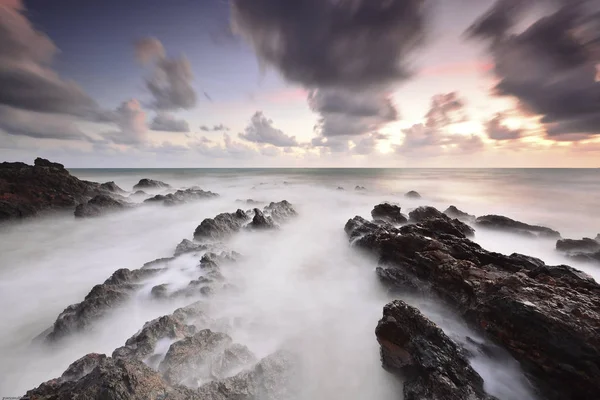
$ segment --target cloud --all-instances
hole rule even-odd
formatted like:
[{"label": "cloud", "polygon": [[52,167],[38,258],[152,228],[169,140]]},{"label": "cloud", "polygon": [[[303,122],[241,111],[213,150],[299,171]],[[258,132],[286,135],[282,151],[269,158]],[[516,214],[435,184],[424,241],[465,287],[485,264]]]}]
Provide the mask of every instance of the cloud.
[{"label": "cloud", "polygon": [[312,139],[310,146],[316,148],[321,148],[322,150],[329,151],[333,153],[338,153],[349,152],[350,146],[349,139],[346,137],[325,137],[319,136]]},{"label": "cloud", "polygon": [[525,9],[531,6],[534,1],[514,0],[497,0],[487,13],[482,16],[473,24],[467,29],[467,34],[471,36],[484,39],[499,40],[508,34],[510,29],[515,25],[519,17]]},{"label": "cloud", "polygon": [[[600,42],[600,13],[590,7],[599,5],[596,0],[583,0],[575,2],[567,2],[550,15],[541,18],[519,34],[507,34],[505,29],[486,30],[484,35],[477,30],[471,34],[490,40],[490,50],[495,65],[494,72],[500,81],[495,88],[495,94],[502,96],[513,96],[519,100],[521,109],[528,113],[542,116],[541,122],[545,125],[548,137],[552,139],[576,133],[581,135],[571,136],[579,138],[582,134],[591,137],[600,133],[600,87],[596,81],[597,75],[597,66],[600,61],[600,54],[598,46]],[[504,10],[510,14],[510,10],[504,2],[497,2],[492,12],[497,14]]]},{"label": "cloud", "polygon": [[191,109],[196,105],[197,99],[196,93],[192,85],[193,75],[190,63],[184,56],[177,58],[168,58],[160,41],[154,38],[146,38],[137,41],[134,45],[136,56],[143,64],[152,64],[153,70],[152,75],[146,79],[146,86],[153,97],[151,105],[154,109],[161,111],[171,111],[181,109]]},{"label": "cloud", "polygon": [[503,114],[497,114],[496,116],[487,122],[485,127],[487,135],[491,139],[499,141],[508,140],[514,140],[522,138],[522,130],[518,129],[511,129],[503,124]]},{"label": "cloud", "polygon": [[207,126],[206,125],[202,125],[200,128],[200,130],[207,132],[210,131],[210,128]]},{"label": "cloud", "polygon": [[203,137],[198,141],[191,143],[190,147],[202,155],[213,158],[227,158],[244,159],[251,158],[258,153],[252,148],[240,142],[235,141],[228,134],[224,133],[222,143],[215,142]]},{"label": "cloud", "polygon": [[231,0],[233,32],[240,34],[253,48],[261,61],[276,68],[286,79],[311,87],[334,87],[361,88],[372,85],[383,85],[407,78],[411,73],[407,64],[407,57],[423,40],[425,34],[426,4],[421,0],[390,0],[386,1],[358,0],[341,2],[333,0],[297,0],[293,2],[286,0]]},{"label": "cloud", "polygon": [[214,125],[212,129],[209,127],[205,125],[201,125],[200,130],[207,132],[213,131],[216,132],[223,132],[231,130],[226,126],[222,124],[217,124],[219,125]]},{"label": "cloud", "polygon": [[185,132],[190,132],[189,124],[184,120],[175,118],[174,116],[168,113],[158,113],[154,118],[149,128],[156,131]]},{"label": "cloud", "polygon": [[91,98],[74,82],[63,80],[50,66],[58,50],[53,42],[43,33],[34,29],[31,23],[24,15],[25,8],[21,0],[3,0],[0,7],[0,104],[14,108],[43,113],[66,114],[90,120],[103,120],[103,115],[95,101]]},{"label": "cloud", "polygon": [[131,99],[122,103],[117,109],[115,113],[115,121],[120,130],[113,131],[102,134],[105,138],[117,144],[124,144],[128,145],[135,144],[142,144],[146,141],[147,137],[148,128],[146,120],[146,114],[137,99]]},{"label": "cloud", "polygon": [[429,110],[425,116],[426,120],[426,126],[431,127],[441,127],[464,121],[467,117],[464,113],[465,102],[459,97],[457,91],[444,94],[439,94],[434,96],[431,101]]},{"label": "cloud", "polygon": [[298,144],[295,137],[288,136],[282,131],[274,127],[272,120],[266,118],[261,111],[257,111],[252,117],[249,124],[245,129],[244,133],[238,133],[239,137],[248,141],[261,144],[270,144],[277,147],[288,147],[297,146]]},{"label": "cloud", "polygon": [[359,155],[367,155],[371,154],[375,151],[378,144],[380,140],[386,139],[386,136],[379,134],[371,134],[363,138],[362,138],[355,143],[355,147],[351,148],[353,153]]},{"label": "cloud", "polygon": [[74,119],[63,116],[33,112],[4,106],[0,106],[0,129],[8,134],[16,136],[25,136],[37,139],[89,140],[89,139],[78,127]]},{"label": "cloud", "polygon": [[367,90],[360,93],[341,89],[320,89],[309,92],[308,99],[309,107],[321,116],[316,129],[319,135],[324,137],[343,136],[353,136],[366,134],[374,132],[391,122],[398,119],[398,112],[389,95],[380,91]]}]

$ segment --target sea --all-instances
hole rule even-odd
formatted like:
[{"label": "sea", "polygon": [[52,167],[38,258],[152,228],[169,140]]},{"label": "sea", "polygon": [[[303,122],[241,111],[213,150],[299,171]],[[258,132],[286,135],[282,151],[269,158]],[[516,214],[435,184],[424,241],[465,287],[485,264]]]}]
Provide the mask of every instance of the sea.
[{"label": "sea", "polygon": [[[189,284],[199,260],[187,254],[178,258],[166,273],[145,283],[131,300],[97,323],[92,331],[71,337],[50,349],[32,345],[32,339],[48,328],[68,305],[82,301],[95,284],[100,284],[119,268],[135,269],[154,259],[172,256],[177,243],[190,238],[202,220],[224,212],[253,208],[237,200],[250,199],[261,202],[288,200],[298,212],[298,217],[269,232],[240,232],[225,244],[243,256],[239,261],[221,272],[239,290],[205,299],[210,304],[211,318],[237,322],[229,325],[227,333],[261,358],[284,346],[299,351],[303,372],[298,375],[305,399],[367,399],[396,400],[401,398],[401,383],[381,367],[379,348],[374,331],[385,304],[394,298],[380,286],[375,274],[376,262],[351,248],[343,229],[346,222],[357,215],[368,218],[374,205],[386,201],[400,205],[404,213],[424,204],[443,210],[452,205],[473,215],[497,214],[558,230],[564,238],[596,237],[600,232],[600,169],[337,169],[70,169],[77,178],[99,182],[113,181],[129,193],[142,177],[168,182],[174,189],[196,187],[218,193],[219,197],[171,207],[149,204],[96,218],[76,220],[71,212],[55,213],[0,226],[0,397],[19,396],[47,380],[60,376],[70,363],[91,352],[110,354],[150,320],[172,312],[183,303],[149,301],[152,286],[167,282],[173,290]],[[537,257],[549,264],[569,264],[600,280],[600,267],[571,261],[555,250],[555,240],[531,238],[478,229],[474,240],[489,250],[507,254],[515,252]],[[509,358],[500,360],[477,354],[470,362],[483,378],[488,392],[504,400],[536,399],[517,362]],[[485,341],[435,299],[406,297],[402,299],[417,307],[458,343],[468,336]],[[421,194],[421,199],[408,199],[403,195],[413,189]]]}]

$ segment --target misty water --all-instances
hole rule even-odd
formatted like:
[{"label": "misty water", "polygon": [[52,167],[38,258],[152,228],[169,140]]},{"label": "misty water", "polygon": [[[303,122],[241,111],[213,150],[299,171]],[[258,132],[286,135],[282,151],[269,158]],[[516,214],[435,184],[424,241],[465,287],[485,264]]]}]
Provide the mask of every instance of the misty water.
[{"label": "misty water", "polygon": [[[175,188],[197,186],[221,194],[218,198],[172,207],[148,205],[95,219],[75,220],[71,214],[59,214],[0,227],[0,307],[3,316],[0,331],[0,396],[17,396],[47,380],[61,375],[70,363],[90,352],[110,354],[151,319],[167,314],[197,299],[160,302],[150,300],[150,290],[155,284],[170,283],[170,290],[177,290],[197,278],[198,257],[184,255],[171,262],[168,271],[148,280],[132,300],[95,325],[93,332],[72,336],[53,349],[31,345],[32,339],[50,326],[67,305],[82,301],[93,286],[103,282],[118,268],[138,269],[146,262],[172,255],[176,245],[184,238],[191,239],[194,229],[205,218],[250,207],[235,200],[248,198],[265,202],[289,200],[300,215],[272,232],[241,232],[226,243],[228,248],[242,254],[242,260],[222,267],[222,274],[239,289],[205,298],[212,319],[228,322],[223,324],[234,341],[246,345],[260,358],[282,347],[296,350],[300,355],[302,372],[297,377],[302,388],[301,399],[399,399],[402,385],[382,369],[374,329],[390,296],[379,284],[374,271],[377,263],[351,248],[343,230],[345,222],[356,215],[368,217],[373,206],[383,201],[399,203],[405,213],[420,205],[431,205],[443,210],[452,204],[474,215],[499,214],[529,223],[549,226],[568,238],[595,237],[600,231],[600,170],[312,170],[72,170],[81,179],[103,182],[112,180],[127,191],[142,177],[164,180]],[[550,264],[570,264],[600,280],[600,268],[568,260],[554,250],[555,240],[533,239],[477,229],[475,240],[487,249],[507,254],[517,252],[537,257]],[[495,360],[479,355],[470,362],[485,380],[486,391],[504,400],[534,399],[516,362],[509,359]],[[483,341],[433,299],[404,298],[441,326],[455,341],[464,342],[466,335]],[[402,195],[411,189],[420,192],[424,198],[410,201]],[[366,186],[367,191],[354,191],[356,185]]]}]

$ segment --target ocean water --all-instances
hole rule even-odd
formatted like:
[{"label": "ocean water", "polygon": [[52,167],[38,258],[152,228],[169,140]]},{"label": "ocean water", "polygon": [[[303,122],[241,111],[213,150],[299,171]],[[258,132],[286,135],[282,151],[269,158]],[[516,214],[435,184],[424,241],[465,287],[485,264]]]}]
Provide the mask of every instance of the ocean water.
[{"label": "ocean water", "polygon": [[[191,239],[194,229],[203,219],[249,206],[236,202],[237,198],[268,202],[288,199],[300,215],[274,232],[242,232],[227,242],[227,247],[244,255],[240,262],[222,269],[226,279],[240,289],[234,293],[213,296],[209,301],[211,318],[237,322],[226,332],[261,358],[283,346],[301,352],[303,399],[401,399],[401,384],[381,368],[374,330],[388,296],[379,285],[374,272],[375,262],[350,249],[342,227],[354,215],[369,217],[373,206],[383,201],[399,203],[405,213],[420,205],[431,205],[443,210],[451,204],[474,215],[499,214],[533,224],[540,224],[558,230],[565,238],[595,237],[600,231],[600,169],[508,169],[498,170],[420,169],[80,169],[71,171],[78,178],[99,182],[114,181],[128,192],[141,177],[162,180],[177,188],[197,186],[221,194],[218,198],[172,207],[149,205],[95,219],[76,220],[68,212],[0,226],[0,307],[3,316],[0,328],[0,396],[18,396],[42,382],[60,375],[72,361],[90,352],[111,353],[150,320],[194,301],[165,303],[149,300],[149,290],[156,284],[168,282],[173,291],[197,277],[197,259],[185,255],[172,264],[169,271],[148,281],[132,300],[98,323],[92,332],[71,337],[55,349],[40,349],[30,344],[32,339],[52,324],[64,307],[81,301],[94,285],[103,282],[118,268],[140,268],[145,262],[172,255],[176,245],[184,238]],[[475,240],[488,249],[508,254],[517,252],[538,257],[550,264],[568,263],[600,280],[600,267],[570,262],[554,250],[555,241],[526,238],[478,229]],[[484,379],[487,390],[502,400],[535,399],[516,362],[492,360],[480,355],[471,362]],[[433,299],[404,299],[415,305],[458,341],[478,336]],[[405,199],[403,193],[416,189],[423,197],[417,200]],[[367,191],[354,191],[356,185],[364,186]]]}]

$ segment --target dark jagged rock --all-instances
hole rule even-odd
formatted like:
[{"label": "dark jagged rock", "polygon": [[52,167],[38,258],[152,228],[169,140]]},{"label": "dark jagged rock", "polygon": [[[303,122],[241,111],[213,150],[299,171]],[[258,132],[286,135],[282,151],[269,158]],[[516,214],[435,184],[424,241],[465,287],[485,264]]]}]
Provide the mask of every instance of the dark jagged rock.
[{"label": "dark jagged rock", "polygon": [[401,207],[387,203],[381,203],[383,204],[376,205],[372,211],[371,210],[371,215],[374,220],[380,220],[389,222],[395,224],[402,224],[408,222],[408,219],[401,212]]},{"label": "dark jagged rock", "polygon": [[[412,222],[416,222],[421,223],[421,227],[433,230],[438,230],[441,232],[456,236],[462,236],[466,237],[473,236],[475,232],[470,226],[457,219],[452,219],[445,214],[433,207],[426,206],[424,207],[419,207],[409,213],[409,220]],[[415,227],[407,227],[406,230],[413,230]]]},{"label": "dark jagged rock", "polygon": [[208,218],[202,221],[200,225],[196,229],[194,233],[194,238],[198,240],[222,240],[239,231],[248,220],[247,214],[242,210],[238,210],[234,213],[223,213],[218,215],[214,218]]},{"label": "dark jagged rock", "polygon": [[557,241],[556,245],[556,249],[560,251],[567,252],[594,252],[600,249],[600,243],[594,239],[588,238],[584,238],[579,240],[567,239],[561,239]]},{"label": "dark jagged rock", "polygon": [[74,215],[78,218],[82,218],[97,217],[107,213],[122,210],[131,206],[131,205],[121,200],[102,194],[101,194],[94,197],[87,202],[79,205],[75,208]]},{"label": "dark jagged rock", "polygon": [[196,243],[187,239],[183,239],[176,247],[174,255],[178,256],[182,254],[193,252],[203,251],[208,249],[208,246],[206,244]]},{"label": "dark jagged rock", "polygon": [[278,202],[272,202],[264,208],[264,213],[272,217],[275,222],[283,222],[293,217],[297,216],[297,213],[291,204],[286,200]]},{"label": "dark jagged rock", "polygon": [[149,189],[166,188],[170,188],[170,185],[160,181],[144,178],[146,179],[142,179],[135,185],[133,187],[134,190],[140,189],[144,189],[148,188]]},{"label": "dark jagged rock", "polygon": [[186,202],[193,201],[218,197],[218,195],[212,192],[199,189],[186,189],[184,190],[179,190],[173,193],[165,195],[157,195],[145,200],[144,202],[162,202],[163,204],[168,206],[181,204]]},{"label": "dark jagged rock", "polygon": [[102,191],[97,183],[83,181],[73,176],[60,164],[37,158],[33,167],[24,163],[0,163],[0,221],[23,218],[33,216],[42,211],[49,210],[72,209],[78,204],[85,202]]},{"label": "dark jagged rock", "polygon": [[103,183],[99,185],[100,189],[104,190],[111,193],[118,194],[123,194],[126,192],[118,186],[114,181],[110,181],[110,182]]},{"label": "dark jagged rock", "polygon": [[271,229],[275,229],[278,227],[273,220],[273,218],[269,216],[265,216],[261,210],[255,207],[254,212],[254,216],[251,222],[246,226],[250,229],[265,230]]},{"label": "dark jagged rock", "polygon": [[475,216],[462,211],[453,205],[451,205],[444,211],[444,215],[445,214],[451,218],[455,218],[460,220],[463,221],[471,222],[475,220],[476,218]]},{"label": "dark jagged rock", "polygon": [[297,376],[295,356],[287,352],[279,351],[261,360],[254,368],[225,379],[211,382],[200,387],[196,392],[201,399],[210,400],[288,400],[298,398]]},{"label": "dark jagged rock", "polygon": [[366,191],[367,189],[365,187],[357,185],[354,190],[357,191]]},{"label": "dark jagged rock", "polygon": [[514,233],[532,237],[560,238],[560,233],[556,231],[546,227],[534,225],[530,225],[522,222],[516,221],[504,216],[494,215],[485,215],[477,218],[475,223],[478,226],[490,229]]},{"label": "dark jagged rock", "polygon": [[153,276],[161,270],[153,269],[141,269],[137,270],[119,269],[108,279],[103,284],[95,285],[82,302],[67,307],[58,317],[53,326],[51,331],[45,336],[46,340],[53,341],[58,340],[70,334],[87,330],[92,326],[94,322],[105,315],[113,309],[123,303],[140,287],[139,283],[144,279]]},{"label": "dark jagged rock", "polygon": [[143,265],[141,269],[148,269],[161,270],[168,265],[169,262],[174,260],[176,258],[174,257],[167,257],[165,258],[161,258],[148,262],[144,264]]},{"label": "dark jagged rock", "polygon": [[222,378],[254,362],[256,357],[244,346],[234,344],[231,338],[226,334],[204,329],[193,335],[176,342],[171,345],[164,359],[159,366],[159,370],[167,381],[173,384],[181,384],[191,387],[196,387],[209,380]]},{"label": "dark jagged rock", "polygon": [[403,392],[405,400],[456,400],[473,399],[491,400],[495,398],[485,393],[481,376],[475,372],[461,349],[438,327],[419,312],[416,308],[409,306],[402,301],[397,300],[385,305],[383,312],[383,318],[379,321],[375,333],[381,348],[381,356],[383,365],[386,370],[399,375],[405,379]]},{"label": "dark jagged rock", "polygon": [[408,225],[399,229],[365,222],[362,218],[357,217],[347,223],[346,230],[354,245],[374,254],[380,261],[378,275],[383,282],[398,289],[418,287],[423,292],[436,295],[464,317],[470,325],[504,348],[520,362],[526,374],[548,400],[594,398],[600,389],[600,286],[589,276],[568,266],[547,266],[541,260],[519,255],[508,256],[488,251],[466,238],[431,229],[426,236],[419,231],[419,225]]},{"label": "dark jagged rock", "polygon": [[45,382],[37,388],[27,392],[24,399],[41,400],[71,400],[75,399],[132,400],[167,399],[172,400],[198,399],[194,391],[181,387],[170,386],[159,374],[138,360],[113,359],[101,354],[88,354],[70,365],[61,377]]},{"label": "dark jagged rock", "polygon": [[152,298],[157,299],[164,299],[168,297],[168,284],[162,284],[152,287],[150,294]]},{"label": "dark jagged rock", "polygon": [[406,199],[407,198],[414,199],[420,199],[421,197],[421,196],[418,192],[414,191],[410,191],[405,194]]},{"label": "dark jagged rock", "polygon": [[254,199],[249,199],[243,200],[237,199],[236,202],[238,203],[242,203],[250,205],[259,205],[263,203],[263,202],[252,200]]},{"label": "dark jagged rock", "polygon": [[125,346],[118,348],[113,352],[112,357],[116,359],[134,359],[142,361],[146,358],[154,353],[157,342],[162,339],[178,340],[195,334],[196,330],[194,326],[185,325],[185,321],[179,318],[176,314],[161,317],[145,323],[142,329],[126,341]]},{"label": "dark jagged rock", "polygon": [[595,251],[597,252],[573,252],[568,254],[567,256],[571,259],[581,262],[592,263],[600,263],[600,251]]}]

